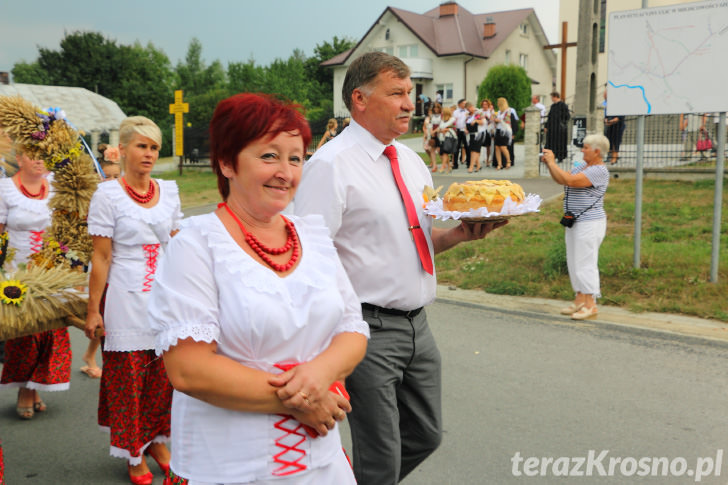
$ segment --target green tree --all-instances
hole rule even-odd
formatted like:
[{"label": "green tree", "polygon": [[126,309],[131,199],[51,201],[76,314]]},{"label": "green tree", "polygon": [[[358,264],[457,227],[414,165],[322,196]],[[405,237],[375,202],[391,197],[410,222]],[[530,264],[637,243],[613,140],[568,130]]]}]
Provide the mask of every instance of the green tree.
[{"label": "green tree", "polygon": [[184,63],[180,62],[176,66],[175,71],[178,78],[178,88],[183,90],[185,99],[190,105],[190,111],[186,116],[187,121],[195,127],[207,126],[218,102],[230,94],[226,72],[219,60],[215,60],[208,67],[202,57],[202,44],[197,38],[193,38],[190,42]]},{"label": "green tree", "polygon": [[253,92],[264,92],[265,69],[261,66],[257,66],[252,58],[245,62],[232,62],[228,64],[227,74],[229,91],[232,93]]},{"label": "green tree", "polygon": [[504,97],[508,102],[509,106],[513,108],[520,114],[526,107],[530,105],[531,89],[531,82],[526,72],[521,66],[513,65],[497,65],[490,69],[478,88],[479,101],[485,98],[489,98],[495,106],[498,97]]},{"label": "green tree", "polygon": [[315,97],[315,104],[320,106],[323,101],[332,101],[333,91],[333,70],[329,67],[321,66],[321,63],[330,59],[341,53],[353,48],[356,44],[355,40],[347,37],[339,38],[335,35],[331,42],[325,41],[314,48],[314,55],[305,61],[305,65],[306,73],[309,79],[314,79],[318,84],[318,91]]},{"label": "green tree", "polygon": [[152,44],[117,45],[115,41],[105,38],[102,33],[77,31],[65,35],[61,41],[59,50],[40,48],[38,59],[33,63],[18,62],[13,68],[13,75],[16,82],[52,85],[82,87],[113,100],[128,115],[144,115],[155,121],[165,133],[164,153],[167,153],[169,134],[170,116],[168,112],[168,104],[173,101],[172,90],[174,75],[167,55]]},{"label": "green tree", "polygon": [[306,58],[303,52],[299,49],[295,49],[292,55],[286,60],[277,59],[273,61],[266,71],[265,78],[265,86],[266,92],[280,95],[284,98],[302,105],[306,108],[310,108],[313,100],[316,96],[318,89],[317,82],[306,75],[305,64]]},{"label": "green tree", "polygon": [[11,70],[14,82],[19,83],[45,85],[50,84],[50,78],[48,73],[40,67],[39,63],[36,61],[29,63],[22,61],[15,64]]}]

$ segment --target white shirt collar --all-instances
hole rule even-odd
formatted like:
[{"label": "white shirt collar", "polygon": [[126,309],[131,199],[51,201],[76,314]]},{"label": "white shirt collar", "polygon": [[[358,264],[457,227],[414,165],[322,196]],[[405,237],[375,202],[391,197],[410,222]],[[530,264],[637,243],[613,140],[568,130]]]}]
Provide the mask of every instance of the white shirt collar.
[{"label": "white shirt collar", "polygon": [[[372,161],[376,162],[378,160],[383,156],[383,152],[387,145],[381,143],[373,134],[357,123],[352,119],[349,126],[351,128],[352,134],[357,140],[362,149],[368,154]],[[395,146],[395,149],[398,142],[394,139],[391,144]]]}]

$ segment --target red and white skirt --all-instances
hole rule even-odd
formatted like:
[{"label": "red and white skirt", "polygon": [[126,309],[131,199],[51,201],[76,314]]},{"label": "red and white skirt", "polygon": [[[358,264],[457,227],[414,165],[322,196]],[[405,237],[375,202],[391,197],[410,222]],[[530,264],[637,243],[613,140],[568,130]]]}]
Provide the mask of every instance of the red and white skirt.
[{"label": "red and white skirt", "polygon": [[61,328],[5,341],[5,362],[0,380],[0,388],[22,387],[44,391],[60,391],[69,389],[70,383],[72,356],[69,334],[67,328]]},{"label": "red and white skirt", "polygon": [[153,442],[169,442],[170,432],[171,402],[173,389],[167,377],[162,358],[157,358],[153,349],[129,352],[103,351],[104,372],[101,378],[98,413],[98,423],[101,428],[110,432],[110,455],[127,459],[132,466],[140,464],[144,449]]}]

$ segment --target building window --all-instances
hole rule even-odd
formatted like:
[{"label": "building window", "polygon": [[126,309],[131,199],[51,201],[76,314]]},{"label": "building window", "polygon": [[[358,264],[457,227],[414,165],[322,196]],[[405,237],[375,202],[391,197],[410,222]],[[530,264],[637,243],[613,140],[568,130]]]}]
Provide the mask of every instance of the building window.
[{"label": "building window", "polygon": [[448,83],[446,84],[436,84],[436,91],[442,91],[443,103],[452,102],[453,98],[453,83]]},{"label": "building window", "polygon": [[528,24],[524,22],[525,23],[520,24],[519,28],[520,30],[521,35],[526,36],[528,36]]},{"label": "building window", "polygon": [[398,47],[398,57],[403,58],[416,58],[418,54],[418,47],[415,43],[415,45],[407,45]]},{"label": "building window", "polygon": [[394,48],[392,47],[376,47],[372,49],[372,51],[377,52],[382,52],[386,53],[390,55],[394,55]]},{"label": "building window", "polygon": [[519,65],[525,70],[529,69],[528,68],[527,66],[528,62],[528,56],[525,54],[520,54],[519,57]]},{"label": "building window", "polygon": [[505,53],[505,64],[510,64],[511,62],[511,52],[510,50],[506,50]]}]

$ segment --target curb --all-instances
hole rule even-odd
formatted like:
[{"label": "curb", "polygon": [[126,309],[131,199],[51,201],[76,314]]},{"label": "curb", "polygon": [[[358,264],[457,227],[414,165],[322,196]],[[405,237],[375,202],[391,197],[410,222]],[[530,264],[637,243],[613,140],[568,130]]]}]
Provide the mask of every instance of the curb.
[{"label": "curb", "polygon": [[600,312],[595,320],[575,321],[559,314],[559,310],[569,302],[539,298],[489,294],[480,290],[465,290],[438,284],[436,302],[486,310],[544,320],[557,324],[585,328],[609,328],[613,330],[636,335],[658,337],[665,340],[686,343],[696,343],[728,348],[728,324],[719,321],[681,315],[654,312],[636,313],[622,308],[603,305],[599,306]]}]

